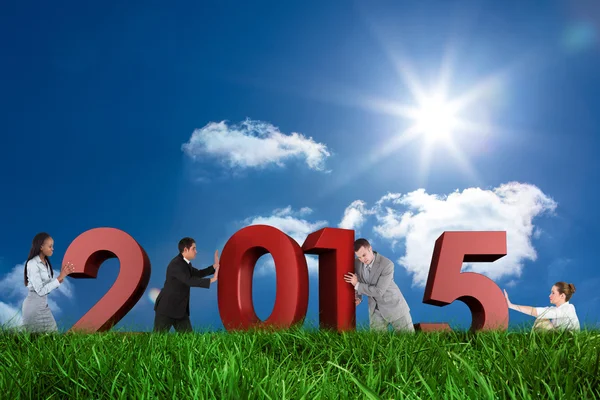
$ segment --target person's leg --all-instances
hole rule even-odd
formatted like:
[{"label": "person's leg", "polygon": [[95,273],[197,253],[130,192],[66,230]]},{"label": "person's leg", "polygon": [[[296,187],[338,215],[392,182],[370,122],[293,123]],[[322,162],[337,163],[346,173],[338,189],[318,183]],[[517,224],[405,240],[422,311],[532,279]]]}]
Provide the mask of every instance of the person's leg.
[{"label": "person's leg", "polygon": [[56,321],[50,309],[48,307],[47,316],[45,322],[45,328],[47,332],[58,332],[58,329]]},{"label": "person's leg", "polygon": [[550,331],[555,329],[553,324],[552,323],[549,319],[540,318],[536,318],[536,319],[533,326],[533,330],[540,331]]},{"label": "person's leg", "polygon": [[186,332],[192,332],[192,327],[191,322],[189,317],[186,317],[182,319],[178,319],[174,320],[174,327],[177,332],[185,333]]},{"label": "person's leg", "polygon": [[375,307],[374,313],[370,315],[370,329],[374,331],[387,331],[388,329],[388,323],[383,317],[379,309]]},{"label": "person's leg", "polygon": [[415,332],[414,327],[411,316],[408,313],[393,321],[391,323],[395,331],[413,333]]},{"label": "person's leg", "polygon": [[157,313],[155,313],[154,326],[154,332],[169,332],[170,329],[173,324],[173,319],[167,316]]},{"label": "person's leg", "polygon": [[37,295],[31,292],[30,292],[23,302],[22,311],[22,327],[25,331],[32,332],[36,332],[40,331],[40,327],[38,325],[38,319],[37,317],[40,312],[39,300]]}]

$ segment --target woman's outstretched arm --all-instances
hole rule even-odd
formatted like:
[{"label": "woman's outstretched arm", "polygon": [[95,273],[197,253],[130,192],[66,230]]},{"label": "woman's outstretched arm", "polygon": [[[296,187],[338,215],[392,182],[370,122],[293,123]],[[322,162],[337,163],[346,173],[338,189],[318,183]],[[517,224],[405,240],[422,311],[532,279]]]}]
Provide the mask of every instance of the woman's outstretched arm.
[{"label": "woman's outstretched arm", "polygon": [[535,307],[519,305],[512,304],[509,299],[506,290],[504,290],[505,297],[509,308],[532,316],[537,318],[538,314],[537,311]]}]

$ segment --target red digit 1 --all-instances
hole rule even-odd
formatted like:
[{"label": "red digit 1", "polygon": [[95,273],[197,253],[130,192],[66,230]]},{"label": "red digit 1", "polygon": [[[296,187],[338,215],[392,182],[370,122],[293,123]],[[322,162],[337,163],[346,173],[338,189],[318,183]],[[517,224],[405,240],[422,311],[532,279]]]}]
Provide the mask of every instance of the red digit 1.
[{"label": "red digit 1", "polygon": [[96,228],[87,231],[78,236],[69,246],[63,259],[63,263],[70,262],[74,264],[76,270],[68,277],[79,278],[96,278],[99,268],[104,261],[116,257],[120,263],[119,275],[110,290],[68,331],[79,331],[94,332],[107,331],[124,317],[140,299],[144,292],[150,279],[151,267],[150,261],[144,249],[128,234],[120,230],[112,228]]},{"label": "red digit 1", "polygon": [[[277,327],[284,328],[303,321],[308,307],[308,270],[305,257],[299,245],[290,237],[275,227],[263,225],[253,225],[241,229],[234,234],[225,245],[221,255],[217,294],[219,310],[222,321],[227,330],[237,329],[244,330],[254,327]],[[262,322],[255,313],[252,298],[252,276],[257,259],[269,252],[274,260],[276,272],[276,296],[273,311],[266,321]]]},{"label": "red digit 1", "polygon": [[[508,325],[508,311],[503,293],[497,285],[490,279],[478,273],[461,273],[462,262],[492,262],[507,255],[506,232],[501,231],[496,232],[444,232],[436,241],[427,283],[423,299],[424,303],[440,306],[445,306],[456,300],[464,302],[470,309],[472,316],[471,330],[475,331],[480,330],[506,329]],[[425,330],[432,330],[425,324],[421,324]]]},{"label": "red digit 1", "polygon": [[335,329],[339,331],[354,330],[356,326],[356,315],[354,299],[354,288],[343,280],[343,276],[348,272],[354,272],[354,253],[353,249],[354,237],[354,231],[350,230],[334,228],[324,228],[310,234],[306,239],[302,247],[304,253],[319,255],[319,313],[320,327]]}]

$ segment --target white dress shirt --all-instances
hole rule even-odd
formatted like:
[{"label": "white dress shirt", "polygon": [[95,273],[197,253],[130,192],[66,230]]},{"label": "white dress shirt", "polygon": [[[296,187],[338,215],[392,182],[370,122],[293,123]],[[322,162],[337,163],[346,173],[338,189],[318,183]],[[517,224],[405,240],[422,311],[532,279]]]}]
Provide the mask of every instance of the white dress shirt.
[{"label": "white dress shirt", "polygon": [[27,262],[27,270],[28,286],[27,284],[28,289],[33,290],[40,296],[44,296],[53,290],[59,287],[60,283],[57,278],[52,278],[50,275],[50,267],[41,261],[40,257],[37,256]]},{"label": "white dress shirt", "polygon": [[539,318],[550,319],[555,328],[560,329],[574,330],[579,331],[580,329],[580,323],[578,319],[574,305],[570,304],[568,301],[558,307],[553,306],[549,307],[535,307]]},{"label": "white dress shirt", "polygon": [[[373,259],[370,264],[364,264],[363,262],[363,269],[366,273],[365,279],[368,279],[368,276],[369,278],[375,258],[374,256]],[[354,287],[356,291],[357,290],[359,286],[360,283],[358,281],[357,283]]]}]

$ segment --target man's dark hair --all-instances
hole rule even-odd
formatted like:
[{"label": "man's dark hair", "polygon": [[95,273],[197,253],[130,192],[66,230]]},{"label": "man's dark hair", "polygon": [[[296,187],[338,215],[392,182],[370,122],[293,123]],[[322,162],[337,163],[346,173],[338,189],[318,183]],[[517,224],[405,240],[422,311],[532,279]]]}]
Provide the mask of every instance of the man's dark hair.
[{"label": "man's dark hair", "polygon": [[180,253],[183,253],[184,249],[189,248],[195,243],[195,240],[194,239],[189,237],[185,237],[179,241],[178,248]]},{"label": "man's dark hair", "polygon": [[360,239],[355,240],[354,245],[354,251],[356,252],[362,247],[368,248],[370,247],[370,243],[366,239],[362,238],[358,238]]}]

